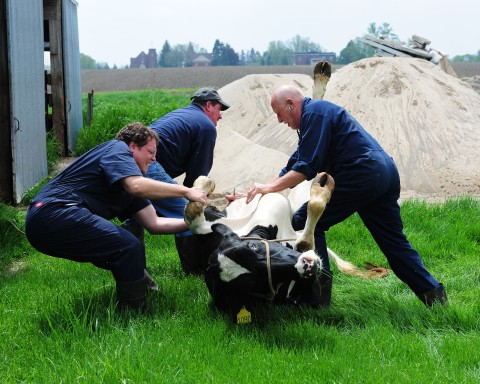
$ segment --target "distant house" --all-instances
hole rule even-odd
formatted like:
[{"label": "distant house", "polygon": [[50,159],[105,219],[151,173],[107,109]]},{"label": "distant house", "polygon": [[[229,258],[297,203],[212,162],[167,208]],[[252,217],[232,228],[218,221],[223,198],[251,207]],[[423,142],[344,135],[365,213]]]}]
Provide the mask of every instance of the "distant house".
[{"label": "distant house", "polygon": [[204,53],[200,54],[197,54],[193,57],[192,62],[192,66],[195,67],[204,67],[211,66],[212,58],[212,54]]},{"label": "distant house", "polygon": [[157,68],[158,66],[157,55],[156,49],[149,49],[148,54],[142,51],[137,57],[133,58],[130,59],[130,68]]},{"label": "distant house", "polygon": [[314,64],[319,61],[327,61],[333,64],[337,63],[336,62],[336,54],[333,52],[308,52],[304,53],[294,53],[294,65],[309,65]]}]

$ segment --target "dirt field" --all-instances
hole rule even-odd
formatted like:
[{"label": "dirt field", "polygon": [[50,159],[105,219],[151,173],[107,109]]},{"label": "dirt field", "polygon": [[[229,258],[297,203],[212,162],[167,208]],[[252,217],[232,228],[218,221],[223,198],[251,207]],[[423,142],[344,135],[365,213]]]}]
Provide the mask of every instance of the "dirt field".
[{"label": "dirt field", "polygon": [[[152,88],[174,89],[179,88],[196,88],[208,86],[218,89],[249,74],[286,74],[291,73],[313,75],[313,66],[253,66],[251,67],[218,67],[196,68],[168,68],[146,69],[82,70],[82,92],[86,93],[92,90],[96,92],[102,92],[145,89]],[[470,84],[480,92],[480,63],[453,63],[452,66],[459,78],[478,76],[478,80]],[[334,66],[335,71],[342,66]]]}]

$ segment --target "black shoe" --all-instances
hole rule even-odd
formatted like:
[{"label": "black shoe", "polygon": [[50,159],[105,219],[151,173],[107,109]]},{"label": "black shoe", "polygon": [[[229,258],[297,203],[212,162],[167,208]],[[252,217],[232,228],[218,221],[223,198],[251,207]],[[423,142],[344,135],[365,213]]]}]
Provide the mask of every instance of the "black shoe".
[{"label": "black shoe", "polygon": [[438,287],[419,296],[418,295],[419,299],[428,307],[432,307],[435,304],[440,304],[444,305],[446,304],[448,300],[446,292],[442,283]]},{"label": "black shoe", "polygon": [[322,269],[319,280],[320,288],[320,294],[319,307],[329,307],[331,303],[332,288],[333,282],[333,277],[332,272],[323,270]]},{"label": "black shoe", "polygon": [[147,279],[147,288],[152,291],[159,291],[159,287],[158,286],[151,276],[150,276],[146,270],[144,270],[145,276]]},{"label": "black shoe", "polygon": [[140,279],[135,281],[121,282],[117,281],[116,286],[117,296],[116,309],[121,312],[127,309],[130,309],[136,312],[143,313],[147,310],[147,290],[148,280],[146,276],[145,276]]}]

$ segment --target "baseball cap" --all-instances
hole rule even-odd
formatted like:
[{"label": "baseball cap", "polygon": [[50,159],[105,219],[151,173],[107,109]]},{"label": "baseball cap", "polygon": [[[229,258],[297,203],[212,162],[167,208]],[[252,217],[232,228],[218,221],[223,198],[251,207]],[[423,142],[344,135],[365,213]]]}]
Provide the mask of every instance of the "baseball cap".
[{"label": "baseball cap", "polygon": [[201,88],[195,92],[191,99],[193,102],[198,101],[212,101],[214,100],[219,102],[222,106],[221,110],[223,111],[227,110],[230,106],[229,104],[222,100],[217,91],[211,88]]}]

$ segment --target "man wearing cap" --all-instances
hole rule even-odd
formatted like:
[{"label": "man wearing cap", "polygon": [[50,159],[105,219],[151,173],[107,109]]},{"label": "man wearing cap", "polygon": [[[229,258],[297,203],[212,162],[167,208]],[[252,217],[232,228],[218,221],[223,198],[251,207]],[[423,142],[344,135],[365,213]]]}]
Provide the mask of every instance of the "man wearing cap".
[{"label": "man wearing cap", "polygon": [[[147,171],[146,176],[163,182],[176,183],[173,179],[185,173],[183,185],[187,187],[192,187],[194,181],[201,175],[209,175],[213,162],[213,156],[217,133],[216,129],[217,123],[222,117],[221,112],[226,110],[231,106],[223,101],[217,91],[211,88],[201,88],[191,97],[192,103],[185,107],[170,112],[151,124],[150,128],[158,134],[159,138],[156,157],[157,162],[151,163]],[[182,267],[186,274],[200,274],[203,269],[199,249],[192,234],[188,231],[176,235],[175,240]],[[159,216],[174,218],[184,218],[184,209],[189,200],[182,198],[167,198],[152,202]]]}]

